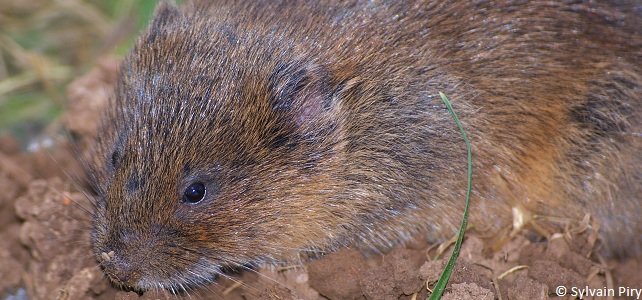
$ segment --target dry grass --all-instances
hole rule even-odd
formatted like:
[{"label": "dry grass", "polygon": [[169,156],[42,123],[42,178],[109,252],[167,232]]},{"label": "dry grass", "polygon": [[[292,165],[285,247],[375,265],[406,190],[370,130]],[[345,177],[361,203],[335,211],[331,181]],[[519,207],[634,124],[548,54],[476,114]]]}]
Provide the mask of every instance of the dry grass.
[{"label": "dry grass", "polygon": [[66,101],[65,89],[69,82],[87,70],[102,56],[110,54],[123,55],[131,45],[132,39],[147,23],[157,1],[116,0],[21,0],[17,1],[0,1],[0,134],[12,133],[24,144],[43,132],[59,129],[52,124],[63,109]]}]

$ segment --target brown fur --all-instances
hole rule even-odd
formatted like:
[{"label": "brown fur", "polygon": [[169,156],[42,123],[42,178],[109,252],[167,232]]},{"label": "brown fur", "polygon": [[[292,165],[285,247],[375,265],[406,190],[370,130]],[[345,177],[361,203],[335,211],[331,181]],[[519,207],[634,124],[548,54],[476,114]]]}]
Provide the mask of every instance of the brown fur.
[{"label": "brown fur", "polygon": [[[115,99],[110,104],[91,171],[99,190],[93,235],[96,256],[113,282],[139,290],[160,287],[179,289],[211,279],[221,267],[297,261],[349,245],[368,251],[384,251],[421,233],[436,241],[455,233],[463,211],[466,166],[464,144],[437,92],[449,95],[474,147],[474,193],[470,224],[495,235],[511,225],[511,208],[521,208],[535,214],[575,221],[590,213],[601,225],[601,235],[610,254],[634,254],[642,252],[641,193],[642,124],[641,19],[639,9],[596,4],[537,2],[515,4],[463,1],[326,1],[284,1],[218,1],[212,5],[189,3],[181,10],[161,3],[154,21],[126,59],[121,70]],[[203,182],[208,190],[203,200],[192,205],[181,200],[184,190],[193,182]]]}]

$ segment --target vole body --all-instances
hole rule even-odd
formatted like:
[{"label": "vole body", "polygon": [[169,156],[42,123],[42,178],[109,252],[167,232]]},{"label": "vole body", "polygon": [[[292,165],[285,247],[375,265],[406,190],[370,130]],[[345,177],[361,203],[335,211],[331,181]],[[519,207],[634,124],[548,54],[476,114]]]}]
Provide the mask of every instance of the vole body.
[{"label": "vole body", "polygon": [[157,287],[176,289],[210,280],[224,267],[298,261],[349,245],[367,251],[383,251],[423,233],[434,241],[454,234],[462,217],[466,180],[464,142],[438,94],[443,91],[450,98],[473,144],[474,192],[470,224],[494,234],[511,225],[511,208],[568,220],[579,220],[588,212],[601,223],[600,233],[611,255],[638,253],[642,250],[642,168],[642,91],[640,14],[620,12],[617,7],[596,4],[535,2],[514,4],[455,1],[299,1],[216,1],[212,3],[190,2],[180,9],[161,3],[154,20],[122,64],[115,98],[110,102],[90,171],[99,192],[92,236],[96,257],[113,282],[139,291]]}]

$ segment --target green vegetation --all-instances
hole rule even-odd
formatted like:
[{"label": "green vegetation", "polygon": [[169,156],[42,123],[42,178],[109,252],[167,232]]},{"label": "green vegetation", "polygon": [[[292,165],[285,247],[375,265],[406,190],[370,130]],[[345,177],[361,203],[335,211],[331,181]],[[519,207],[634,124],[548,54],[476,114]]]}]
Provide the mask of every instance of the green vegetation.
[{"label": "green vegetation", "polygon": [[20,1],[0,1],[0,134],[11,133],[24,143],[46,130],[56,130],[60,128],[55,121],[64,109],[67,85],[92,67],[100,57],[108,55],[123,55],[132,45],[134,36],[146,26],[158,1],[146,0],[20,0]]}]

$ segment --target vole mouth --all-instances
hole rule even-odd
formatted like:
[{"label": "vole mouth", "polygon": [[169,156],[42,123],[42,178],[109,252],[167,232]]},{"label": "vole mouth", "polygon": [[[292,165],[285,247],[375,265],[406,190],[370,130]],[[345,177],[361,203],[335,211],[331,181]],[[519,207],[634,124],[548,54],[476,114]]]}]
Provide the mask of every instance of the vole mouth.
[{"label": "vole mouth", "polygon": [[192,287],[200,285],[206,282],[212,282],[222,273],[220,264],[211,262],[202,258],[192,264],[179,267],[170,264],[167,260],[155,258],[153,263],[142,265],[137,265],[131,261],[142,260],[147,261],[149,253],[143,254],[144,258],[140,257],[130,257],[121,255],[116,251],[105,251],[97,252],[97,259],[104,273],[109,279],[113,286],[124,291],[137,293],[139,296],[148,291],[153,290],[163,290],[174,295],[181,295],[189,292]]}]

